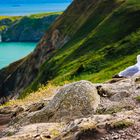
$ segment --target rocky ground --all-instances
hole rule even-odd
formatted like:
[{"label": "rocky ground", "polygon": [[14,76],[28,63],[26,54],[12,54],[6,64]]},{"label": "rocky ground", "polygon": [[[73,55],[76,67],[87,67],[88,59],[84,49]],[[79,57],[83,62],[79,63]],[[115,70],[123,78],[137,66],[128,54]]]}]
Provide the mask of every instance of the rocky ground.
[{"label": "rocky ground", "polygon": [[128,79],[113,79],[105,83],[101,84],[94,84],[90,82],[86,81],[81,81],[70,84],[65,85],[55,92],[51,100],[44,99],[44,102],[37,102],[30,105],[14,106],[4,107],[0,109],[0,136],[1,140],[43,140],[47,139],[58,140],[116,140],[114,139],[123,140],[140,140],[140,121],[139,117],[140,113],[140,76],[136,76]]}]

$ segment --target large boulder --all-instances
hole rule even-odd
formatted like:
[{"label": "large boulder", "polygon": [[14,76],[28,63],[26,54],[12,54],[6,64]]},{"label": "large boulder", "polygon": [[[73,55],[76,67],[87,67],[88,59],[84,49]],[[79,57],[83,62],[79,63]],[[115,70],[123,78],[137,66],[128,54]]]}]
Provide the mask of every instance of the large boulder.
[{"label": "large boulder", "polygon": [[54,97],[49,103],[48,105],[38,112],[32,113],[28,116],[29,121],[33,123],[37,122],[58,121],[65,121],[81,117],[86,116],[90,114],[94,114],[100,102],[100,96],[98,95],[96,87],[91,82],[85,81],[80,81],[70,84],[66,85],[60,89],[59,90]]},{"label": "large boulder", "polygon": [[135,108],[140,108],[140,76],[132,76],[134,77],[118,79],[114,79],[106,83],[102,84],[97,84],[97,87],[98,93],[101,97],[101,102],[97,112],[103,114],[107,114],[119,112],[126,110],[131,110]]}]

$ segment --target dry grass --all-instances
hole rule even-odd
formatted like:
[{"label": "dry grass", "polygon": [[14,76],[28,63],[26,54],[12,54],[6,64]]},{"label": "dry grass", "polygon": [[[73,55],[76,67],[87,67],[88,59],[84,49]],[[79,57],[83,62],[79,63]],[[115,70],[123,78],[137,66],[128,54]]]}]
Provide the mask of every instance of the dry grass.
[{"label": "dry grass", "polygon": [[79,126],[80,130],[82,131],[91,130],[96,128],[96,123],[94,122],[85,122],[80,125]]},{"label": "dry grass", "polygon": [[1,108],[7,106],[23,105],[25,106],[28,105],[38,102],[38,101],[46,99],[51,97],[55,94],[56,90],[60,87],[51,84],[51,83],[45,86],[43,84],[38,90],[38,91],[30,93],[28,96],[23,99],[11,100],[5,104],[1,106],[0,107]]}]

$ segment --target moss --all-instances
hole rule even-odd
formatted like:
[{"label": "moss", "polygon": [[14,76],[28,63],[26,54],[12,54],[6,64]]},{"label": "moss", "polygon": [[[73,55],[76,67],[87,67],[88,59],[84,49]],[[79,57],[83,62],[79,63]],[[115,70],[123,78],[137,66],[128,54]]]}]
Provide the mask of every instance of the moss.
[{"label": "moss", "polygon": [[85,122],[85,124],[84,122],[80,128],[80,131],[83,131],[84,133],[84,131],[96,129],[96,127],[97,127],[95,123],[92,122],[88,123],[90,122]]},{"label": "moss", "polygon": [[98,109],[97,112],[99,114],[113,114],[119,112],[120,112],[125,109],[126,110],[130,110],[134,109],[134,107],[130,105],[121,105],[117,106],[113,106],[110,108],[106,109],[102,108],[104,109]]},{"label": "moss", "polygon": [[7,132],[6,136],[7,135],[9,137],[14,135],[16,133],[12,132]]},{"label": "moss", "polygon": [[138,97],[135,97],[136,101],[140,102],[140,96],[136,96]]},{"label": "moss", "polygon": [[127,128],[135,124],[134,123],[134,122],[130,120],[121,120],[119,121],[114,122],[111,124],[111,128],[116,129],[120,129]]},{"label": "moss", "polygon": [[119,112],[121,112],[123,108],[121,107],[113,107],[111,108],[106,110],[102,109],[98,109],[97,112],[99,114],[113,114]]},{"label": "moss", "polygon": [[52,131],[51,129],[51,135],[54,137],[56,137],[60,135],[60,133],[57,129],[53,129]]}]

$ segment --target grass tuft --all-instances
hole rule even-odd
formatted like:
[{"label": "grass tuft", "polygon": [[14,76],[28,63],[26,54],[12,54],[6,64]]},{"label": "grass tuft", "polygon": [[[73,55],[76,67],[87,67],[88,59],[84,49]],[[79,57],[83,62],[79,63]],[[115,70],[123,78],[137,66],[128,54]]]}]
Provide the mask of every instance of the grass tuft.
[{"label": "grass tuft", "polygon": [[45,86],[46,85],[41,85],[39,89],[35,92],[33,92],[29,94],[24,98],[23,99],[11,100],[0,107],[10,106],[21,105],[29,105],[40,101],[51,97],[55,94],[56,90],[60,87],[51,84],[50,82],[49,84]]},{"label": "grass tuft", "polygon": [[133,125],[135,123],[131,120],[126,120],[128,119],[124,120],[126,119],[118,121],[112,123],[111,126],[111,128],[116,129],[122,129],[127,128]]}]

